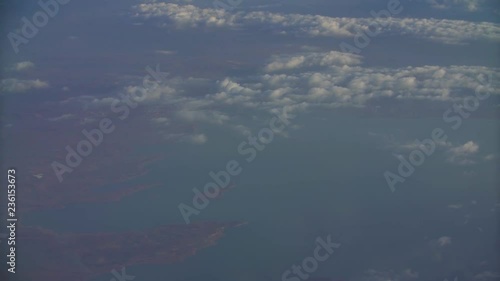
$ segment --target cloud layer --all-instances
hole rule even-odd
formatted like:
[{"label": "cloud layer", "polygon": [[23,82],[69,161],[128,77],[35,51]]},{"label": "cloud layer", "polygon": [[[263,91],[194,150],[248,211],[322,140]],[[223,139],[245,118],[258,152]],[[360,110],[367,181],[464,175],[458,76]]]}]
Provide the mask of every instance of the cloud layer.
[{"label": "cloud layer", "polygon": [[4,79],[0,81],[0,86],[1,92],[10,93],[18,93],[25,92],[32,89],[41,89],[46,88],[50,85],[46,82],[38,79],[34,80],[25,80],[13,78],[7,78],[9,79]]},{"label": "cloud layer", "polygon": [[402,35],[409,35],[450,44],[463,43],[473,40],[486,40],[496,42],[500,41],[500,26],[494,23],[482,22],[471,22],[458,20],[403,18],[396,18],[378,17],[375,12],[371,18],[338,18],[315,15],[287,14],[264,12],[239,12],[233,13],[220,9],[205,9],[190,5],[182,5],[170,3],[145,3],[133,7],[134,16],[146,19],[154,18],[167,20],[164,24],[171,22],[178,28],[219,27],[232,28],[265,25],[281,29],[283,33],[292,33],[305,34],[311,36],[346,37],[354,37],[359,31],[380,33]]}]

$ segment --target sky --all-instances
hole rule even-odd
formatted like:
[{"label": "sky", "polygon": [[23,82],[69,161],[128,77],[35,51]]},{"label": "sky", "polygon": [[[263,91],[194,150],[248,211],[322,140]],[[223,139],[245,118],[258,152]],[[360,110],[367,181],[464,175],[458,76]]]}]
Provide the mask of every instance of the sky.
[{"label": "sky", "polygon": [[[135,230],[166,224],[187,224],[203,221],[249,221],[241,230],[230,231],[215,245],[176,266],[145,268],[132,264],[128,267],[141,280],[158,280],[158,274],[169,274],[173,280],[202,280],[210,275],[217,280],[303,280],[322,277],[326,280],[500,280],[498,248],[499,177],[499,132],[500,89],[499,84],[500,3],[492,0],[291,0],[287,1],[235,0],[121,0],[45,0],[37,1],[6,1],[1,7],[0,99],[1,103],[2,168],[17,167],[26,186],[24,224],[64,232],[97,232]],[[286,269],[310,255],[318,238],[331,234],[342,247],[308,276],[285,276]],[[233,263],[231,270],[214,270],[212,265],[222,261]],[[230,245],[241,246],[244,257],[236,259]],[[148,217],[127,222],[124,217],[136,217],[139,209]],[[208,208],[195,200],[200,191],[206,197]],[[109,196],[95,195],[93,189],[106,190]],[[227,184],[219,183],[221,172],[227,176]],[[113,276],[108,273],[97,277],[107,281]],[[217,194],[211,198],[209,188],[215,188]]]}]

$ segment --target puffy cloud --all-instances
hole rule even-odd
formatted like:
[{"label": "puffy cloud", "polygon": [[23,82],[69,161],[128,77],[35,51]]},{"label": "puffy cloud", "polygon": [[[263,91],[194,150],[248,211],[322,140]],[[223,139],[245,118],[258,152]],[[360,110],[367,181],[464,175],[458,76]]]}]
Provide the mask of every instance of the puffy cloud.
[{"label": "puffy cloud", "polygon": [[[189,78],[185,79],[173,78],[146,93],[144,102],[152,104],[162,104],[175,105],[175,111],[167,117],[174,123],[203,123],[215,125],[223,125],[236,130],[242,121],[234,118],[239,110],[250,110],[245,113],[253,115],[254,111],[267,112],[289,105],[292,112],[315,108],[364,107],[372,101],[378,99],[439,101],[450,103],[460,101],[482,83],[478,77],[484,74],[494,81],[499,75],[495,69],[485,67],[465,66],[450,66],[446,67],[432,66],[393,68],[365,67],[358,65],[363,59],[359,56],[331,51],[333,52],[308,52],[297,55],[273,56],[267,66],[277,71],[287,69],[286,74],[280,73],[265,74],[241,78],[230,77],[214,82],[201,79]],[[202,89],[216,89],[202,95],[193,93],[193,85],[197,85]],[[290,58],[304,56],[301,63],[290,67]],[[416,149],[415,143],[398,145],[400,149]],[[491,85],[484,85],[494,94],[500,94],[500,90]],[[130,94],[139,87],[131,86],[125,88],[127,94]],[[438,147],[451,148],[452,143],[439,143]],[[314,67],[314,71],[302,67]],[[458,154],[458,148],[452,151]]]},{"label": "puffy cloud", "polygon": [[129,86],[125,88],[125,94],[137,101],[142,102],[149,103],[156,102],[162,99],[168,99],[168,96],[172,96],[176,94],[175,89],[168,85],[162,85],[158,87],[146,87],[142,86]]},{"label": "puffy cloud", "polygon": [[449,151],[456,155],[466,155],[475,153],[479,150],[479,146],[475,143],[473,141],[469,141],[463,145],[449,149],[451,150]]},{"label": "puffy cloud", "polygon": [[[437,101],[443,103],[462,102],[464,97],[471,94],[478,86],[486,88],[494,95],[500,94],[500,88],[488,84],[483,86],[481,77],[488,77],[490,81],[498,80],[500,75],[495,68],[471,66],[427,66],[394,68],[366,67],[361,64],[363,57],[334,51],[328,52],[306,52],[294,55],[273,56],[266,67],[275,72],[243,77],[228,77],[218,81],[193,78],[171,78],[154,87],[144,88],[137,78],[137,84],[124,87],[122,92],[115,96],[107,97],[81,96],[77,98],[70,98],[60,103],[81,102],[91,106],[110,106],[112,102],[121,100],[125,97],[140,96],[139,104],[167,106],[171,110],[163,116],[152,121],[158,124],[176,124],[193,125],[200,123],[225,127],[243,134],[248,133],[246,116],[256,116],[260,113],[269,114],[288,105],[291,114],[317,109],[331,109],[339,107],[361,108],[368,107],[377,102],[391,100],[398,102],[402,100],[417,101]],[[448,155],[453,160],[459,160],[465,152],[447,142],[436,144],[441,148],[451,149]],[[394,143],[400,149],[418,149],[415,143],[404,144]],[[180,133],[170,131],[167,138],[186,141],[185,137],[174,135]],[[289,63],[293,58],[303,56],[299,63]]]},{"label": "puffy cloud", "polygon": [[176,115],[184,121],[193,122],[201,122],[214,124],[218,124],[220,125],[226,123],[230,118],[226,115],[220,112],[214,110],[210,111],[206,110],[204,111],[200,110],[196,111],[192,110],[184,109],[177,111]]},{"label": "puffy cloud", "polygon": [[24,71],[35,67],[35,64],[33,62],[29,61],[21,61],[23,62],[19,62],[14,65],[13,70],[18,71]]},{"label": "puffy cloud", "polygon": [[433,9],[445,9],[458,8],[466,10],[471,12],[476,11],[479,9],[480,5],[484,3],[486,1],[482,0],[427,0],[427,3],[429,3]]},{"label": "puffy cloud", "polygon": [[[242,82],[237,83],[231,80],[224,81],[225,88],[231,89],[222,91],[215,95],[216,101],[232,104],[238,104],[251,107],[252,106],[293,104],[305,102],[312,106],[329,107],[363,107],[371,100],[382,98],[391,98],[395,100],[422,100],[448,102],[457,102],[462,101],[463,97],[482,85],[476,77],[480,73],[494,74],[496,70],[487,68],[458,66],[444,67],[428,66],[399,68],[401,69],[369,68],[343,65],[345,66],[330,66],[324,70],[316,72],[303,72],[283,74],[266,74],[260,77],[258,81],[254,78],[241,86]],[[500,94],[499,89],[491,85],[484,85],[494,94]],[[280,58],[274,59],[281,62]]]},{"label": "puffy cloud", "polygon": [[437,241],[437,244],[441,247],[442,247],[446,246],[451,245],[452,242],[451,237],[446,236],[442,236],[444,237],[440,237]]},{"label": "puffy cloud", "polygon": [[297,57],[292,57],[285,60],[279,61],[275,61],[266,66],[266,70],[271,72],[279,70],[283,70],[292,69],[300,67],[304,65],[306,60],[304,56],[295,56]]},{"label": "puffy cloud", "polygon": [[32,80],[24,80],[13,78],[7,78],[9,79],[4,79],[0,81],[0,88],[2,92],[12,93],[16,93],[25,92],[32,89],[41,89],[49,87],[49,85],[47,82],[39,80],[40,79]]},{"label": "puffy cloud", "polygon": [[208,139],[205,134],[194,134],[196,135],[192,135],[185,137],[185,140],[194,144],[198,144],[198,145],[206,143]]},{"label": "puffy cloud", "polygon": [[237,125],[233,127],[233,131],[234,130],[242,135],[246,136],[250,136],[251,134],[251,130],[247,127],[243,125],[239,124],[241,125]]},{"label": "puffy cloud", "polygon": [[479,151],[479,147],[475,142],[471,141],[470,141],[466,143],[465,144],[450,148],[448,151],[448,161],[451,163],[459,165],[468,165],[473,164],[476,162],[470,158]]},{"label": "puffy cloud", "polygon": [[234,26],[234,18],[223,10],[215,9],[204,9],[198,8],[192,5],[181,5],[170,3],[160,2],[162,3],[151,3],[141,4],[134,7],[137,16],[141,16],[145,18],[160,17],[166,17],[173,21],[177,27],[182,28],[187,27],[210,26]]},{"label": "puffy cloud", "polygon": [[[459,20],[435,19],[405,18],[338,18],[314,15],[290,14],[284,14],[258,11],[254,12],[239,12],[233,13],[220,9],[205,9],[190,5],[181,5],[170,3],[150,3],[133,6],[134,16],[144,18],[165,18],[179,28],[193,27],[223,27],[230,28],[261,25],[273,26],[281,29],[287,33],[304,33],[311,36],[352,37],[356,35],[359,30],[366,31],[376,28],[381,33],[389,33],[414,36],[451,44],[462,43],[473,40],[481,40],[500,41],[500,26],[494,23],[482,22],[471,22]],[[470,7],[475,6],[470,3]],[[295,59],[300,61],[300,57]]]},{"label": "puffy cloud", "polygon": [[271,72],[291,70],[307,67],[322,66],[336,66],[353,65],[357,65],[361,64],[361,57],[356,55],[340,52],[334,51],[323,53],[308,53],[303,55],[286,57],[287,56],[276,56],[265,68],[266,71]]},{"label": "puffy cloud", "polygon": [[[387,134],[370,132],[368,135],[376,139],[380,144],[380,148],[385,149],[391,150],[395,155],[406,155],[412,151],[417,150],[427,151],[429,148],[421,142],[424,138],[419,139],[419,141],[413,140],[408,141],[408,140],[401,141],[396,139],[394,135],[389,135]],[[434,142],[435,146],[435,151],[443,151],[448,152],[448,162],[450,156],[449,151],[460,146],[454,146],[451,142],[447,141],[438,141]],[[461,208],[463,205],[448,205],[448,208],[455,209]]]},{"label": "puffy cloud", "polygon": [[238,83],[233,81],[229,78],[225,79],[219,83],[219,86],[222,91],[226,93],[233,94],[252,95],[256,93],[257,93],[257,91],[250,88],[244,87],[239,84]]},{"label": "puffy cloud", "polygon": [[158,118],[153,118],[151,121],[156,124],[163,125],[167,125],[171,122],[170,121],[168,118],[164,117],[156,117]]},{"label": "puffy cloud", "polygon": [[[476,164],[477,153],[479,152],[479,145],[473,141],[470,141],[463,144],[455,145],[448,141],[435,142],[435,148],[437,152],[439,150],[444,152],[446,157],[446,161],[452,164],[462,166]],[[393,135],[389,135],[378,133],[369,133],[369,135],[375,138],[382,143],[381,148],[391,150],[397,155],[407,154],[411,151],[420,149],[420,150],[424,151],[428,149],[425,145],[416,141],[398,141]],[[448,208],[454,209],[458,209],[463,206],[459,204],[448,205]],[[470,176],[476,173],[468,171],[464,173]],[[486,161],[485,157],[482,158]]]}]

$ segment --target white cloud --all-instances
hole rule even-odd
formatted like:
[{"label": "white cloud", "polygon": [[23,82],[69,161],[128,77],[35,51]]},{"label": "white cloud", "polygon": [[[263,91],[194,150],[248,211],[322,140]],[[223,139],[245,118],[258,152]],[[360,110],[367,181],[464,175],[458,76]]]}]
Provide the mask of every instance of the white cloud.
[{"label": "white cloud", "polygon": [[[259,112],[268,114],[289,105],[291,114],[317,109],[332,109],[340,107],[363,108],[380,99],[399,101],[403,100],[416,101],[462,102],[464,97],[472,92],[481,84],[477,77],[482,73],[492,77],[491,81],[498,80],[500,75],[495,68],[472,66],[432,66],[389,68],[363,66],[361,56],[332,52],[303,52],[297,55],[272,56],[267,65],[269,70],[286,71],[286,73],[275,72],[243,77],[227,77],[219,81],[193,78],[170,78],[156,88],[147,89],[141,102],[147,105],[160,105],[173,109],[161,117],[168,118],[169,124],[187,124],[192,125],[199,123],[221,126],[247,135],[249,129],[241,125],[247,123],[239,116],[257,116]],[[120,99],[117,95],[109,97],[81,96],[77,98],[69,98],[60,104],[77,101],[90,106],[107,106]],[[448,142],[437,143],[437,147],[449,149],[450,160],[459,160],[463,153],[467,154],[467,160],[470,155]],[[124,86],[123,94],[130,96],[135,92],[141,92],[143,87],[138,79],[137,85]],[[415,143],[396,143],[392,144],[403,150],[419,148]],[[490,85],[486,85],[493,95],[500,95],[500,88]],[[288,63],[293,57],[305,57],[299,64]],[[177,132],[167,132],[171,135],[167,139],[181,139]],[[161,123],[163,118],[152,122]]]},{"label": "white cloud", "polygon": [[64,114],[56,117],[50,118],[47,119],[52,122],[58,121],[61,121],[71,119],[75,117],[73,114]]},{"label": "white cloud", "polygon": [[[375,23],[379,23],[378,27],[381,33],[388,33],[414,36],[451,44],[464,43],[471,40],[481,40],[500,41],[500,26],[494,23],[482,22],[471,22],[459,20],[410,18],[365,18],[338,18],[314,15],[284,14],[265,12],[239,12],[233,13],[220,9],[204,9],[189,5],[181,5],[170,3],[148,3],[134,6],[135,16],[143,18],[165,18],[179,28],[212,27],[220,27],[233,28],[260,25],[272,26],[281,29],[282,33],[300,33],[312,36],[354,37],[358,30],[366,31]],[[471,3],[469,7],[475,7]]]},{"label": "white cloud", "polygon": [[[220,91],[213,97],[216,101],[231,104],[237,104],[248,107],[277,106],[288,104],[305,103],[309,106],[317,106],[326,108],[343,107],[364,107],[368,101],[379,98],[390,98],[396,100],[421,100],[451,102],[462,102],[466,92],[473,92],[480,84],[476,77],[481,72],[494,74],[496,70],[480,67],[462,66],[440,67],[435,66],[409,67],[396,69],[378,68],[368,68],[357,66],[332,66],[317,72],[305,72],[297,71],[286,74],[266,74],[259,77],[257,82],[254,77],[246,83],[227,79],[220,84]],[[490,85],[488,89],[494,94],[500,94],[500,90]],[[283,67],[286,63],[278,67],[274,64],[274,69]],[[279,57],[274,61],[282,61]],[[213,98],[209,94],[206,98]]]},{"label": "white cloud", "polygon": [[452,244],[452,242],[451,237],[446,236],[442,236],[444,237],[440,237],[437,241],[437,244],[441,247],[447,246]]},{"label": "white cloud", "polygon": [[232,17],[223,10],[215,9],[203,9],[190,5],[181,5],[170,3],[160,2],[162,3],[147,3],[134,6],[134,10],[137,12],[136,16],[140,16],[145,18],[158,17],[166,17],[172,20],[178,28],[205,26],[232,26],[233,22]]},{"label": "white cloud", "polygon": [[230,117],[220,112],[214,110],[210,111],[206,110],[202,111],[202,110],[197,111],[187,110],[181,110],[176,113],[176,116],[185,121],[192,122],[201,122],[221,125],[228,121]]},{"label": "white cloud", "polygon": [[202,144],[206,143],[208,138],[203,134],[194,134],[196,135],[191,135],[186,137],[186,140],[194,144]]},{"label": "white cloud", "polygon": [[468,165],[473,164],[476,162],[470,158],[479,151],[479,147],[474,141],[470,141],[466,143],[465,144],[453,147],[448,150],[448,161],[451,163],[459,165]]},{"label": "white cloud", "polygon": [[125,88],[125,93],[131,97],[136,101],[143,103],[148,103],[157,102],[161,99],[168,98],[165,96],[174,95],[175,93],[175,89],[169,86],[163,86],[155,88],[148,88],[141,85],[139,86],[129,86]]},{"label": "white cloud", "polygon": [[475,143],[472,141],[470,141],[460,146],[456,147],[450,149],[450,152],[457,155],[472,154],[476,153],[479,149],[479,146]]},{"label": "white cloud", "polygon": [[307,53],[303,55],[287,57],[285,56],[278,56],[274,57],[270,63],[264,69],[269,72],[273,72],[287,70],[292,70],[300,68],[308,67],[321,66],[336,66],[353,65],[357,65],[361,64],[361,57],[356,55],[340,52],[334,51],[323,53]]},{"label": "white cloud", "polygon": [[156,117],[158,118],[153,118],[151,121],[156,124],[163,125],[168,125],[170,124],[170,120],[168,118],[164,117]]},{"label": "white cloud", "polygon": [[472,12],[476,11],[481,7],[479,6],[485,2],[484,0],[427,0],[427,1],[431,6],[432,8],[437,9],[448,9],[457,8],[466,10]]},{"label": "white cloud", "polygon": [[237,125],[233,127],[234,130],[244,136],[250,136],[251,134],[251,130],[247,127],[243,125],[239,124],[241,125]]},{"label": "white cloud", "polygon": [[34,68],[35,66],[35,64],[33,62],[29,61],[23,61],[15,64],[13,68],[16,71],[23,71]]},{"label": "white cloud", "polygon": [[2,92],[12,93],[16,93],[25,92],[32,89],[41,89],[49,87],[49,85],[47,82],[39,80],[40,79],[32,80],[24,80],[13,78],[8,78],[0,81],[0,88]]}]

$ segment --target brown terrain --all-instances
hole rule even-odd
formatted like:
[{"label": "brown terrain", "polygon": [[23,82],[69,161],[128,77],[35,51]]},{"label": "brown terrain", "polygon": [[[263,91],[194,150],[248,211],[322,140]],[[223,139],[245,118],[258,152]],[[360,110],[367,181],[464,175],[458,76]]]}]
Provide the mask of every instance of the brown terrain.
[{"label": "brown terrain", "polygon": [[[148,230],[113,233],[58,233],[44,228],[22,225],[22,217],[34,211],[55,209],[64,212],[64,208],[77,204],[114,202],[143,190],[165,184],[142,180],[154,164],[169,156],[154,149],[154,145],[165,144],[165,134],[192,133],[195,127],[173,127],[167,132],[150,121],[153,117],[168,116],[169,108],[154,106],[132,109],[129,118],[123,121],[105,110],[77,110],[74,118],[50,123],[47,118],[63,114],[54,112],[50,105],[44,109],[36,108],[36,114],[10,115],[9,119],[15,123],[4,132],[4,164],[16,169],[16,179],[17,217],[22,216],[17,231],[19,258],[16,275],[24,281],[46,280],[55,281],[85,281],[102,274],[111,274],[112,270],[120,271],[123,267],[142,264],[164,264],[180,262],[196,254],[199,250],[213,245],[222,237],[226,229],[240,226],[243,222],[203,222],[186,225],[167,225]],[[70,173],[64,173],[62,183],[57,178],[51,165],[54,160],[66,165],[66,145],[75,149],[79,141],[86,139],[81,132],[85,127],[89,131],[98,127],[99,119],[110,117],[116,130],[104,136],[103,141]],[[81,122],[88,119],[97,120],[91,123]]]},{"label": "brown terrain", "polygon": [[[17,176],[18,185],[23,188],[17,188],[18,196],[23,199],[23,204],[19,205],[20,212],[25,212],[46,209],[59,209],[78,203],[100,203],[117,201],[124,197],[148,188],[159,186],[161,183],[131,183],[133,179],[137,179],[147,174],[149,167],[156,162],[164,159],[167,155],[157,151],[145,151],[140,149],[166,142],[149,121],[154,117],[158,115],[159,108],[154,107],[146,110],[139,108],[129,114],[132,116],[124,121],[96,112],[85,112],[78,118],[55,122],[47,122],[46,117],[50,113],[40,113],[18,117],[19,125],[10,128],[4,136],[6,140],[4,162],[11,167],[18,169]],[[81,163],[70,172],[62,174],[63,181],[59,182],[52,166],[54,160],[66,166],[67,145],[76,150],[77,143],[87,138],[80,132],[85,128],[89,131],[98,127],[99,120],[106,117],[110,118],[115,126],[115,130],[109,134],[105,134],[102,143],[94,147],[91,154],[82,158]],[[81,120],[91,118],[98,121],[89,124],[81,125]],[[111,191],[104,186],[119,186]],[[176,128],[182,131],[188,131],[193,128]]]},{"label": "brown terrain", "polygon": [[218,223],[214,222],[204,222],[185,225],[167,225],[145,231],[114,233],[74,233],[60,234],[44,229],[32,227],[21,227],[18,232],[18,241],[24,251],[30,254],[32,260],[29,264],[25,263],[29,270],[22,270],[19,274],[26,281],[44,280],[59,281],[67,280],[78,281],[85,281],[98,275],[110,273],[113,269],[120,272],[121,268],[132,265],[147,264],[167,264],[182,261],[191,256],[195,255],[198,250],[214,245],[216,241],[222,238],[226,229],[240,226],[245,223],[239,222]]}]

